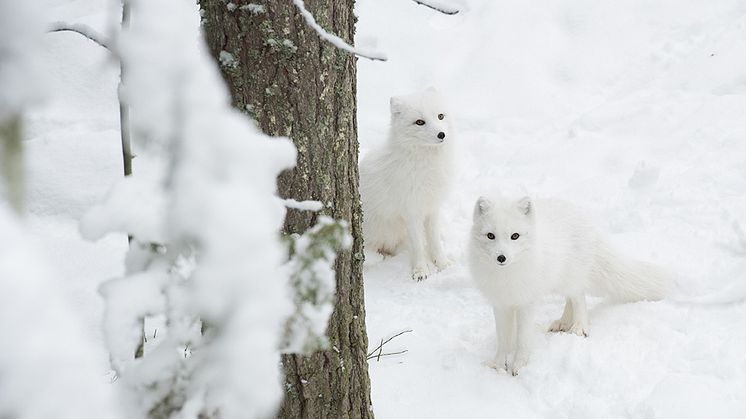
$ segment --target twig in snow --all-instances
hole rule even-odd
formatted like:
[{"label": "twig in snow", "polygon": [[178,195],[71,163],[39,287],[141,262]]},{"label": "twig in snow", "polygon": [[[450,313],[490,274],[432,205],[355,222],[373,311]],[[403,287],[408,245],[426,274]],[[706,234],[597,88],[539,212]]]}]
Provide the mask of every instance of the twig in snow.
[{"label": "twig in snow", "polygon": [[416,3],[447,15],[453,15],[458,14],[460,10],[440,3],[429,0],[428,1],[420,0],[412,0]]},{"label": "twig in snow", "polygon": [[293,2],[296,6],[309,27],[311,27],[318,35],[321,39],[330,43],[339,49],[343,50],[354,55],[376,61],[386,61],[387,59],[385,55],[376,51],[363,51],[350,45],[338,36],[331,34],[326,31],[318,24],[313,16],[305,7],[303,0],[293,0]]},{"label": "twig in snow", "polygon": [[109,44],[109,42],[105,37],[86,25],[82,24],[70,24],[62,22],[55,22],[49,31],[50,33],[67,31],[77,33],[92,41],[100,46],[105,48],[111,52],[113,51]]},{"label": "twig in snow", "polygon": [[402,354],[409,350],[404,350],[395,352],[387,353],[383,353],[383,346],[395,338],[404,334],[412,332],[412,329],[407,329],[392,336],[384,340],[382,339],[380,344],[367,355],[367,360],[375,359],[379,362],[381,357]]}]

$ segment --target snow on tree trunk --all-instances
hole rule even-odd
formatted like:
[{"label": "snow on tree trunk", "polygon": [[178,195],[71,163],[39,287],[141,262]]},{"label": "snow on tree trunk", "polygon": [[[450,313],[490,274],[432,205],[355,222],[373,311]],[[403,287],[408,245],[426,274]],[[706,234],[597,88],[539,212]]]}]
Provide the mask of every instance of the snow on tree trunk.
[{"label": "snow on tree trunk", "polygon": [[[370,390],[366,359],[367,341],[363,300],[361,211],[358,191],[355,58],[319,38],[314,30],[308,27],[291,1],[280,2],[201,0],[203,24],[211,53],[219,60],[224,78],[229,84],[235,107],[255,119],[263,131],[272,136],[290,136],[298,150],[298,162],[294,169],[283,172],[278,183],[281,197],[299,200],[317,200],[325,204],[321,214],[348,222],[353,239],[352,248],[340,254],[336,262],[337,296],[327,333],[331,347],[310,356],[288,355],[283,358],[287,394],[280,414],[284,417],[371,417]],[[352,0],[318,0],[307,4],[308,9],[323,28],[352,44],[355,20]],[[288,234],[302,233],[316,223],[317,215],[309,211],[289,210],[283,230]]]}]

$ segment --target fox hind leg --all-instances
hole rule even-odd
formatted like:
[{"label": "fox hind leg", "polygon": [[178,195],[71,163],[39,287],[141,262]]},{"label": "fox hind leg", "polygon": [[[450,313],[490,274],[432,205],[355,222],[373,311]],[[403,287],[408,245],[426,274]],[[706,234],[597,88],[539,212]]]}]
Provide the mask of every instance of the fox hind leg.
[{"label": "fox hind leg", "polygon": [[568,296],[565,300],[565,306],[561,318],[552,322],[549,328],[549,332],[568,332],[573,323],[573,308],[571,299]]}]

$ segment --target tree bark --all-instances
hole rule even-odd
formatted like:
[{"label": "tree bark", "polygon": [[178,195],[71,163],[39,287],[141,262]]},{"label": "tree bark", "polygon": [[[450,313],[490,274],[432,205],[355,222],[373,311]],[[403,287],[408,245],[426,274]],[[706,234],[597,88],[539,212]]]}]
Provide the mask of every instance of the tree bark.
[{"label": "tree bark", "polygon": [[[220,63],[223,76],[231,90],[234,106],[252,117],[267,135],[291,137],[298,150],[297,167],[281,174],[278,180],[278,190],[282,198],[321,201],[325,207],[321,214],[348,221],[354,240],[352,249],[340,253],[336,262],[337,300],[327,331],[333,348],[310,356],[288,355],[283,357],[286,394],[279,416],[315,418],[368,418],[372,416],[366,355],[367,347],[362,275],[363,250],[357,164],[358,150],[356,111],[356,70],[354,57],[320,40],[314,31],[307,26],[291,1],[232,0],[229,6],[224,0],[201,0],[204,30],[210,50]],[[306,6],[323,28],[352,43],[356,18],[353,13],[354,0],[308,0]],[[307,211],[289,210],[284,227],[284,233],[301,233],[314,224],[317,214]]]}]

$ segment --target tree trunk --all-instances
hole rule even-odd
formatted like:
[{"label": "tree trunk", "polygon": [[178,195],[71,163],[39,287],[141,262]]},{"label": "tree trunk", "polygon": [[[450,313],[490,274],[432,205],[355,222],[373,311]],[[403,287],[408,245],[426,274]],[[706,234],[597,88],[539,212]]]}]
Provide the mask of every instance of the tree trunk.
[{"label": "tree trunk", "polygon": [[[298,150],[297,166],[281,175],[278,180],[279,193],[284,198],[321,201],[325,207],[322,213],[348,222],[355,241],[351,250],[340,253],[336,263],[337,301],[327,331],[333,348],[310,356],[288,355],[283,357],[286,395],[279,417],[336,418],[372,418],[366,355],[367,347],[362,275],[363,251],[357,163],[358,149],[356,111],[356,70],[354,57],[320,40],[314,31],[307,26],[291,1],[247,1],[201,0],[204,30],[211,51],[221,65],[222,73],[231,90],[234,105],[257,121],[260,128],[270,136],[290,136]],[[322,27],[352,43],[356,18],[353,13],[354,0],[307,0],[307,7]],[[285,221],[284,233],[301,233],[314,224],[317,216],[313,212],[290,210]]]}]

